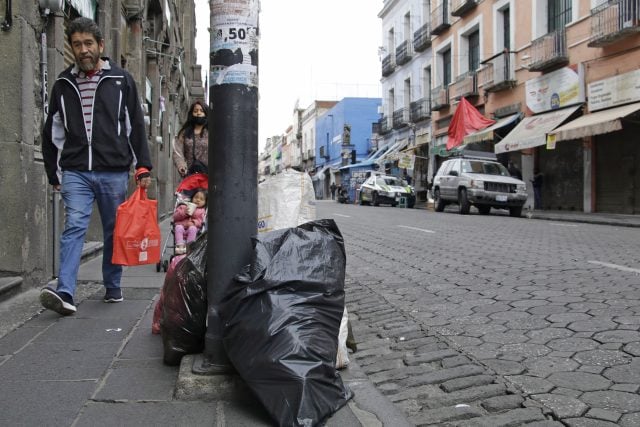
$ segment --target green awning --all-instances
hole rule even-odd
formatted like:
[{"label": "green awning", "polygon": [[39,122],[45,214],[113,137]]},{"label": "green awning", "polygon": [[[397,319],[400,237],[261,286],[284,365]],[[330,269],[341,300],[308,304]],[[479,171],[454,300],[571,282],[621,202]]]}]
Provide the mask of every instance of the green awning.
[{"label": "green awning", "polygon": [[453,155],[459,154],[464,148],[464,146],[459,146],[452,148],[454,149],[448,150],[446,148],[446,144],[441,144],[443,145],[432,146],[430,150],[430,154],[435,155],[442,157],[447,157]]}]

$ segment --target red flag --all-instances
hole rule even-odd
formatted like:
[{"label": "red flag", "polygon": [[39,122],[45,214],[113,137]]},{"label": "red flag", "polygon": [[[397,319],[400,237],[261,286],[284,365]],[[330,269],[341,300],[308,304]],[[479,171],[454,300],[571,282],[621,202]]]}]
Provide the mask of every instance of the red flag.
[{"label": "red flag", "polygon": [[446,149],[449,150],[462,144],[463,139],[466,135],[485,128],[495,123],[495,121],[485,117],[470,103],[463,97],[462,97],[450,123],[448,130],[448,137]]}]

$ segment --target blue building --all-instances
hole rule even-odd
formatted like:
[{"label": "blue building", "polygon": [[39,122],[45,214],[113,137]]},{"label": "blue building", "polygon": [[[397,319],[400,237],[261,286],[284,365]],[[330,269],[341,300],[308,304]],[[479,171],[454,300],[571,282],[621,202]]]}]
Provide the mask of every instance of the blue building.
[{"label": "blue building", "polygon": [[339,167],[359,162],[368,157],[371,144],[372,124],[378,122],[380,117],[379,108],[382,102],[381,98],[344,98],[322,116],[317,119],[315,140],[316,168],[313,178],[314,186],[317,199],[330,198],[329,186],[333,182],[340,186]]}]

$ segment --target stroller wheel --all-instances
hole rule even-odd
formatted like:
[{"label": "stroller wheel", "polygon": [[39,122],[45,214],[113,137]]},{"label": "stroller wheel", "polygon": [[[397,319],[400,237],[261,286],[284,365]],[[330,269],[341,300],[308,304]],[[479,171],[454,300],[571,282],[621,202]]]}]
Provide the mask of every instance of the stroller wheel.
[{"label": "stroller wheel", "polygon": [[161,262],[158,262],[156,265],[156,272],[160,272],[161,270]]},{"label": "stroller wheel", "polygon": [[168,260],[164,260],[162,264],[163,271],[166,273],[168,270],[169,265],[169,261]]}]

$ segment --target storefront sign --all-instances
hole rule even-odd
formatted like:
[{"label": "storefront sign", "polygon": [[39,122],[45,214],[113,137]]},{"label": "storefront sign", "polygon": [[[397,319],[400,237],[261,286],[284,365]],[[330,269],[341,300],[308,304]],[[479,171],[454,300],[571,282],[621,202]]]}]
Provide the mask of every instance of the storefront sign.
[{"label": "storefront sign", "polygon": [[565,67],[556,71],[538,77],[527,81],[525,85],[526,95],[526,106],[535,114],[551,110],[559,109],[570,105],[585,102],[584,87],[584,77],[579,73],[570,68]]},{"label": "storefront sign", "polygon": [[635,102],[640,100],[640,69],[594,82],[589,84],[587,89],[588,93],[588,107],[590,112],[628,103]]},{"label": "storefront sign", "polygon": [[415,160],[415,156],[407,153],[403,153],[399,158],[398,163],[398,168],[402,169],[413,170],[414,168]]}]

